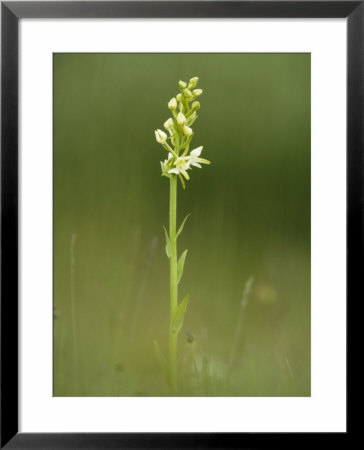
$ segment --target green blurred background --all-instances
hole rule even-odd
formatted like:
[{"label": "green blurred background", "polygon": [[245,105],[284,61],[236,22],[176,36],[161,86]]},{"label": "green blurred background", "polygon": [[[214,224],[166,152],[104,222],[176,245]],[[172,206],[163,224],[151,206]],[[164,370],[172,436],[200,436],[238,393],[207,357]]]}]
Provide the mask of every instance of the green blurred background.
[{"label": "green blurred background", "polygon": [[[160,176],[160,162],[167,153],[154,139],[154,129],[160,128],[169,116],[167,101],[178,92],[178,81],[199,75],[202,90],[200,115],[194,126],[193,148],[204,145],[203,155],[213,164],[192,171],[186,190],[178,192],[178,223],[188,212],[192,213],[179,240],[179,251],[189,248],[183,277],[179,287],[180,299],[190,293],[190,301],[179,340],[179,360],[180,396],[310,396],[310,54],[54,54],[54,396],[168,396],[153,348],[154,338],[166,354],[168,337],[169,269],[162,226],[168,224],[169,179]],[[243,288],[250,276],[255,278],[248,304],[241,308]],[[187,342],[185,334],[190,331],[195,336],[194,343]]]}]

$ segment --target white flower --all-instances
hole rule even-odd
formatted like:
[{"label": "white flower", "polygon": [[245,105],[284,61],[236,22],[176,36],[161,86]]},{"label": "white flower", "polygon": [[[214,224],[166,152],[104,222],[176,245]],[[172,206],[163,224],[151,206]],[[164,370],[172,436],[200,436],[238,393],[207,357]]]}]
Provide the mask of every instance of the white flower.
[{"label": "white flower", "polygon": [[186,159],[188,158],[182,157],[178,157],[175,162],[173,168],[168,171],[168,173],[178,174],[181,173],[188,181],[190,177],[187,172],[190,166],[190,161]]},{"label": "white flower", "polygon": [[177,123],[181,126],[183,126],[186,122],[187,121],[186,118],[182,112],[179,112],[177,115]]},{"label": "white flower", "polygon": [[191,166],[195,166],[196,167],[201,168],[201,165],[198,163],[209,164],[210,164],[210,161],[200,157],[201,151],[202,153],[203,146],[201,146],[191,151],[190,153],[185,159],[189,161]]},{"label": "white flower", "polygon": [[171,154],[169,151],[167,160],[165,160],[165,164],[166,163],[173,157],[172,152]]},{"label": "white flower", "polygon": [[167,138],[167,134],[162,131],[163,130],[158,129],[156,130],[155,131],[155,136],[158,143],[163,144],[166,142]]},{"label": "white flower", "polygon": [[169,101],[168,106],[168,108],[171,110],[175,110],[177,107],[177,101],[175,97],[174,97]]},{"label": "white flower", "polygon": [[169,151],[168,156],[169,157],[165,160],[160,162],[162,170],[162,175],[166,175],[166,174],[168,167],[168,163],[171,158],[173,158],[173,156]]}]

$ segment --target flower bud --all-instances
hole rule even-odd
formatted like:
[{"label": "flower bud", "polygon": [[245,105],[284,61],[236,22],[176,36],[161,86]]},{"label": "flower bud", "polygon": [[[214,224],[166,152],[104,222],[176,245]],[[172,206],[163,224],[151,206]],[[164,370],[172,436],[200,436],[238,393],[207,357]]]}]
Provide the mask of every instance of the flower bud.
[{"label": "flower bud", "polygon": [[180,88],[183,89],[187,87],[187,83],[181,80],[180,79],[179,84]]},{"label": "flower bud", "polygon": [[199,78],[198,77],[194,77],[192,78],[191,78],[188,85],[188,89],[192,89],[195,88],[198,82]]},{"label": "flower bud", "polygon": [[191,124],[195,121],[197,114],[196,116],[196,111],[193,111],[191,115],[188,118],[188,123]]},{"label": "flower bud", "polygon": [[178,94],[177,94],[176,98],[178,102],[181,102],[182,100],[182,94],[180,93]]},{"label": "flower bud", "polygon": [[196,110],[199,110],[200,108],[200,102],[196,101],[195,100],[192,104],[192,108]]},{"label": "flower bud", "polygon": [[193,130],[189,127],[185,125],[183,127],[183,131],[186,136],[188,136],[188,137],[193,135]]},{"label": "flower bud", "polygon": [[177,123],[181,126],[185,124],[186,122],[186,118],[183,113],[179,112],[177,116]]},{"label": "flower bud", "polygon": [[167,138],[167,134],[162,131],[163,130],[158,129],[156,130],[155,131],[155,136],[158,143],[163,144],[166,142]]},{"label": "flower bud", "polygon": [[184,89],[183,92],[185,96],[185,97],[189,98],[193,97],[193,95],[189,89]]},{"label": "flower bud", "polygon": [[169,130],[169,129],[173,127],[173,119],[171,118],[169,118],[164,124],[165,129]]},{"label": "flower bud", "polygon": [[169,101],[168,106],[168,108],[171,110],[175,110],[177,107],[177,101],[175,97],[174,97]]},{"label": "flower bud", "polygon": [[196,97],[201,95],[203,92],[203,90],[201,89],[194,89],[193,92],[194,96],[196,96]]}]

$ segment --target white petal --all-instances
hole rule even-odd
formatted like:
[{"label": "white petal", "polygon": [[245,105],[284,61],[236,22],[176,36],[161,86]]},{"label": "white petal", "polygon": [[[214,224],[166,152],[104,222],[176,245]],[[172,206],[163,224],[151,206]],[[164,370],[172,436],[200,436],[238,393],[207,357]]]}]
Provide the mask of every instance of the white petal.
[{"label": "white petal", "polygon": [[178,169],[174,168],[172,170],[171,168],[168,172],[168,173],[172,173],[177,174],[179,173]]},{"label": "white petal", "polygon": [[203,168],[202,167],[199,163],[195,162],[191,162],[191,165],[199,168]]},{"label": "white petal", "polygon": [[201,146],[191,151],[190,154],[195,157],[199,157],[202,151],[203,147],[204,146]]},{"label": "white petal", "polygon": [[187,170],[190,166],[191,162],[189,160],[182,168],[183,170]]},{"label": "white petal", "polygon": [[167,161],[171,159],[173,157],[172,153],[169,152],[168,155],[168,157]]}]

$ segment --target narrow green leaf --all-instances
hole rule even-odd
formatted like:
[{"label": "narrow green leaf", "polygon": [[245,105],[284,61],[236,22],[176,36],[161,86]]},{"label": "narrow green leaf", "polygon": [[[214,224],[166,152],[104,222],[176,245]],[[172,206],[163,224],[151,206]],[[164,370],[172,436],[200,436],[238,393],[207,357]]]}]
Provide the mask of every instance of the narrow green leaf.
[{"label": "narrow green leaf", "polygon": [[166,229],[163,225],[164,233],[165,231],[166,243],[166,249],[165,247],[167,256],[169,259],[171,256],[171,249],[170,240]]},{"label": "narrow green leaf", "polygon": [[184,299],[178,306],[175,312],[172,324],[172,332],[177,333],[179,332],[182,327],[185,313],[187,306],[189,298],[188,294]]},{"label": "narrow green leaf", "polygon": [[181,233],[184,227],[186,221],[191,214],[190,212],[184,219],[176,235],[176,238],[178,238],[178,237]]},{"label": "narrow green leaf", "polygon": [[178,262],[177,267],[177,282],[178,284],[183,274],[183,272],[185,260],[187,253],[188,250],[186,249],[182,254]]},{"label": "narrow green leaf", "polygon": [[164,378],[167,385],[168,387],[169,385],[169,376],[168,363],[161,350],[157,342],[155,341],[154,340],[154,345],[157,358],[161,367]]}]

